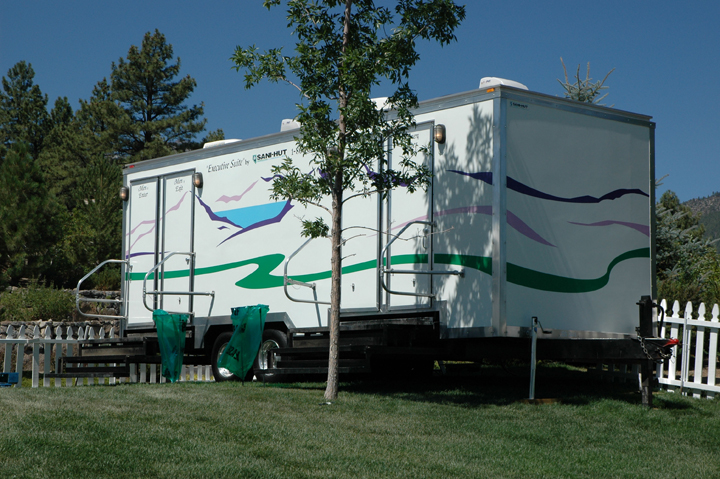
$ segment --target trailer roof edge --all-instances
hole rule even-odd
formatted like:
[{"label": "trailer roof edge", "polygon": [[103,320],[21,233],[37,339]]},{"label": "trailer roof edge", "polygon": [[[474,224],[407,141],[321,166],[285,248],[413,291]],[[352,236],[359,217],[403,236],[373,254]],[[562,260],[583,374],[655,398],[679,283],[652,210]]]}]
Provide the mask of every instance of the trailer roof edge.
[{"label": "trailer roof edge", "polygon": [[[503,85],[497,85],[490,88],[471,90],[422,101],[412,113],[418,115],[478,102],[490,100],[497,97],[529,102],[535,104],[568,110],[613,120],[645,126],[654,129],[656,124],[651,121],[652,116],[576,101],[547,94],[525,90]],[[221,154],[226,154],[244,151],[250,149],[273,145],[283,141],[291,141],[299,133],[298,129],[274,133],[212,148],[194,150],[176,154],[127,164],[123,168],[123,174],[129,174],[135,172],[206,158],[215,157]]]}]

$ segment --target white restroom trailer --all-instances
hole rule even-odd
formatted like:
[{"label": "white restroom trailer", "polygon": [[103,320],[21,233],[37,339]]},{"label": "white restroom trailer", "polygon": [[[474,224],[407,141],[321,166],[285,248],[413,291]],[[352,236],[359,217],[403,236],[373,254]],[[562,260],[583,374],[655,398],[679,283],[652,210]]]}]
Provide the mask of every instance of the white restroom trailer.
[{"label": "white restroom trailer", "polygon": [[[389,357],[399,354],[436,359],[473,359],[530,353],[529,336],[534,316],[544,329],[538,348],[540,357],[634,361],[645,357],[635,339],[638,322],[637,301],[643,296],[654,296],[654,124],[648,116],[562,99],[501,84],[487,84],[480,89],[425,101],[414,111],[417,127],[412,131],[417,145],[430,147],[414,160],[429,166],[433,176],[427,191],[408,192],[400,186],[386,195],[359,195],[345,203],[341,318],[341,340],[347,349]],[[297,151],[294,138],[301,130],[285,128],[279,133],[127,165],[123,172],[128,195],[123,207],[123,336],[153,335],[152,309],[189,313],[187,353],[214,358],[231,328],[231,307],[267,303],[266,348],[280,346],[290,358],[291,348],[318,351],[326,342],[330,293],[330,242],[326,239],[307,240],[301,236],[301,218],[314,218],[326,213],[293,201],[271,201],[272,168],[288,157],[307,174],[316,174],[309,157]],[[392,168],[399,154],[388,141],[386,161]],[[379,168],[377,161],[368,159],[367,169]],[[266,368],[280,365],[272,358]]]}]

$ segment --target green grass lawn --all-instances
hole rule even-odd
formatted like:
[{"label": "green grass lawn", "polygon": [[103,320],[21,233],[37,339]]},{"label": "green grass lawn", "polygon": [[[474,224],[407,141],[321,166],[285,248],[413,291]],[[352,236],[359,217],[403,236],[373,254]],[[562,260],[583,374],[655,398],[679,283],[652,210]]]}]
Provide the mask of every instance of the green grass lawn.
[{"label": "green grass lawn", "polygon": [[421,478],[467,477],[578,478],[618,477],[679,478],[720,477],[720,400],[691,399],[670,393],[656,393],[654,410],[643,408],[633,386],[597,382],[581,371],[563,367],[541,367],[538,372],[537,397],[559,398],[559,404],[529,405],[518,402],[528,394],[526,369],[478,367],[423,382],[345,382],[336,404],[322,406],[323,384],[189,383],[0,390],[0,476],[5,477],[177,478],[394,477]]}]

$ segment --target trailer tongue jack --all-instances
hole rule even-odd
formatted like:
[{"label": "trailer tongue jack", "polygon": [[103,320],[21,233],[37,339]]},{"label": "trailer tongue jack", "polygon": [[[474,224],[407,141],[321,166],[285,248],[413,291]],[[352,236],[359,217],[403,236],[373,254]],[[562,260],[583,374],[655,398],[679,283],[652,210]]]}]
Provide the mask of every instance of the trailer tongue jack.
[{"label": "trailer tongue jack", "polygon": [[660,306],[652,301],[651,296],[642,296],[640,301],[636,304],[639,306],[639,325],[637,329],[637,339],[647,359],[641,363],[641,382],[642,404],[650,408],[652,407],[652,389],[654,385],[654,365],[665,360],[670,358],[672,354],[671,348],[680,344],[677,339],[667,339],[653,336],[653,308],[657,308],[661,318],[658,324],[658,336],[660,335],[661,327],[664,316],[664,312]]}]

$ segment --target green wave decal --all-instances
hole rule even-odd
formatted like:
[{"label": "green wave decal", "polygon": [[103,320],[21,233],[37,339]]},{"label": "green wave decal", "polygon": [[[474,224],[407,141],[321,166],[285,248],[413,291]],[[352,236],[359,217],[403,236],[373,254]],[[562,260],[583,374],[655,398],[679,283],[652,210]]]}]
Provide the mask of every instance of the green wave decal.
[{"label": "green wave decal", "polygon": [[[274,278],[269,274],[284,261],[285,256],[281,254],[272,254],[251,259],[220,265],[195,269],[195,276],[210,274],[233,269],[249,265],[256,265],[259,267],[246,278],[253,278],[254,281],[259,281],[265,285],[261,288],[266,288],[278,286],[271,281],[267,281],[265,277]],[[165,279],[169,279],[180,278],[189,276],[189,270],[179,270],[175,271],[165,271],[163,275]],[[143,280],[146,274],[142,272],[140,273],[130,273],[130,281]],[[148,279],[154,279],[154,274],[148,277]],[[280,282],[279,286],[282,286],[282,277],[280,277]]]},{"label": "green wave decal", "polygon": [[[594,279],[577,279],[559,276],[528,269],[511,263],[507,263],[507,282],[537,290],[553,292],[572,293],[583,293],[599,290],[608,284],[611,272],[616,265],[626,260],[637,258],[650,258],[650,248],[641,248],[624,253],[611,261],[604,276]],[[265,289],[283,286],[283,276],[271,274],[286,258],[281,254],[272,254],[255,258],[211,267],[198,268],[194,271],[196,276],[215,273],[250,265],[256,265],[257,269],[234,284],[245,289]],[[476,270],[492,276],[492,259],[488,257],[456,254],[434,254],[434,263],[461,266]],[[393,265],[408,264],[428,264],[428,254],[415,255],[409,254],[391,257]],[[376,260],[371,260],[342,267],[342,274],[348,274],[376,268]],[[331,278],[331,271],[299,275],[293,275],[292,279],[308,283]],[[167,271],[164,275],[166,279],[185,277],[189,275],[189,270]],[[143,280],[145,273],[130,273],[130,280]]]},{"label": "green wave decal", "polygon": [[540,272],[512,264],[507,262],[507,281],[510,283],[534,289],[543,291],[567,293],[583,293],[595,291],[600,289],[607,285],[612,269],[618,264],[623,261],[635,258],[650,258],[650,248],[641,248],[624,253],[614,259],[608,266],[605,275],[595,279],[574,279]]},{"label": "green wave decal", "polygon": [[[284,260],[284,256],[276,264],[262,261],[269,256],[256,258],[259,267],[251,274],[235,283],[236,286],[247,289],[262,289],[283,286],[284,281],[283,276],[272,275],[270,272],[278,266]],[[427,264],[428,260],[428,255],[399,255],[391,257],[393,264]],[[291,279],[307,283],[331,278],[331,271],[324,271],[322,272],[300,275],[292,275]],[[378,263],[374,260],[364,262],[342,267],[342,274],[348,274],[376,268]],[[270,255],[273,256],[281,256],[283,255]]]},{"label": "green wave decal", "polygon": [[478,270],[489,275],[492,275],[492,259],[488,257],[453,254],[434,254],[434,263],[439,264],[455,265],[462,266]]}]

